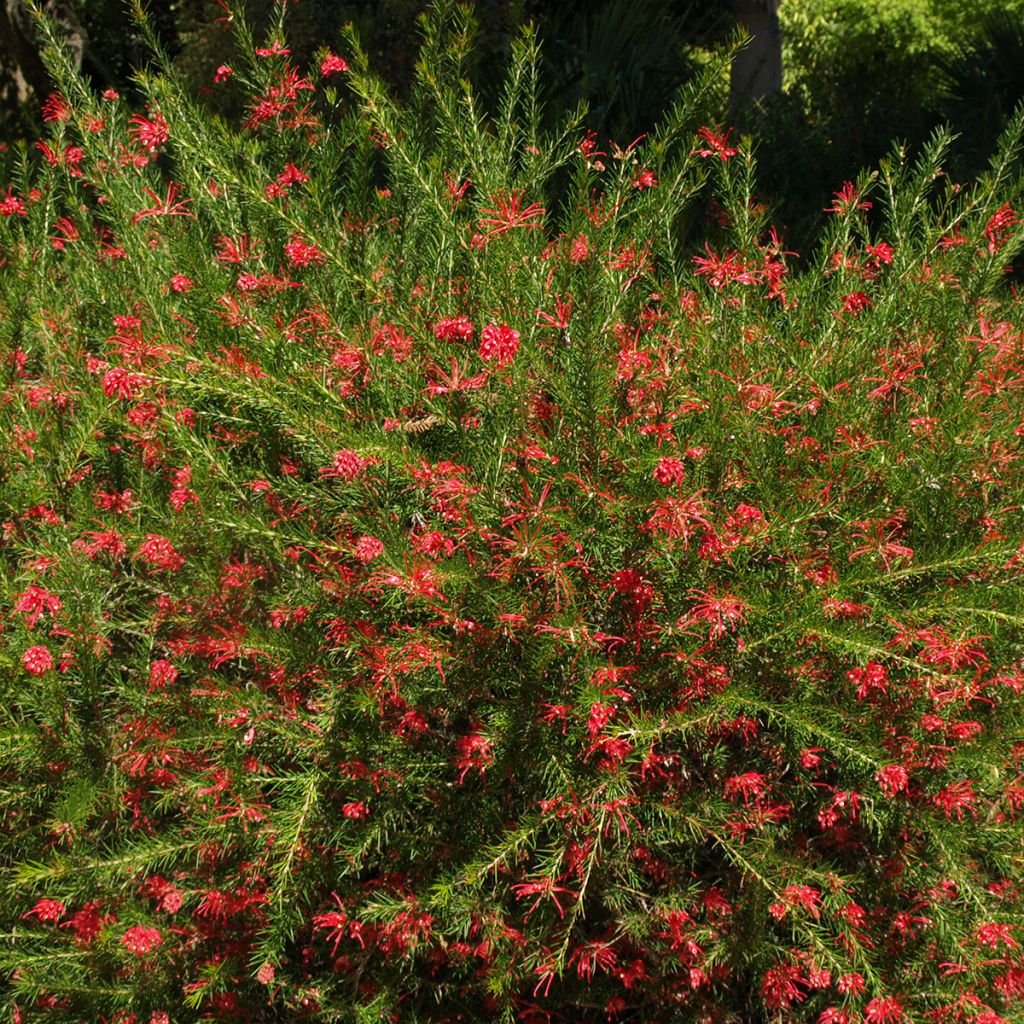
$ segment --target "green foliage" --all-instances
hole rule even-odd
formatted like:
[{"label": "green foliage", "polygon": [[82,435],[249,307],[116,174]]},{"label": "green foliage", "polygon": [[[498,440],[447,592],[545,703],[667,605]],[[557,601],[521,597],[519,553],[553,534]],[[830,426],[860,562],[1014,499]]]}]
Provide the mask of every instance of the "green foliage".
[{"label": "green foliage", "polygon": [[699,66],[692,53],[692,41],[715,31],[723,21],[723,11],[712,4],[687,3],[677,10],[665,0],[638,3],[634,0],[610,0],[587,11],[568,10],[547,27],[545,74],[551,96],[558,109],[571,109],[583,101],[588,107],[587,125],[604,136],[625,141],[654,128],[684,85],[697,74]]},{"label": "green foliage", "polygon": [[839,175],[850,176],[857,167],[876,162],[894,138],[923,140],[931,123],[931,101],[936,91],[931,68],[937,55],[949,46],[930,0],[891,0],[881,3],[858,0],[790,0],[779,7],[783,39],[784,84],[788,94],[815,128],[828,139],[830,162],[811,171],[817,187],[824,188]]},{"label": "green foliage", "polygon": [[964,145],[972,155],[987,152],[1016,107],[1024,97],[1024,18],[1006,11],[997,11],[987,16],[972,34],[963,39],[950,53],[942,56],[937,63],[941,110],[964,134]]},{"label": "green foliage", "polygon": [[1012,82],[1014,28],[1024,17],[1024,4],[968,0],[950,3],[927,0],[787,0],[780,6],[785,94],[771,99],[764,113],[740,112],[744,129],[752,131],[761,143],[760,189],[765,198],[778,204],[779,216],[799,245],[813,244],[820,223],[817,216],[835,182],[853,178],[860,167],[876,165],[897,138],[914,155],[938,126],[949,123],[958,137],[950,151],[948,171],[962,181],[980,173],[1018,98]]},{"label": "green foliage", "polygon": [[586,110],[548,111],[539,33],[524,28],[491,104],[472,88],[478,26],[470,9],[445,3],[420,21],[423,47],[399,102],[351,29],[299,69],[285,52],[291,5],[281,0],[257,26],[235,9],[230,86],[237,98],[213,115],[137,4],[135,20],[154,57],[136,79],[146,107],[95,94],[49,32],[49,59],[61,96],[37,161],[22,152],[0,180],[0,670],[0,999],[21,1020],[573,1021],[999,1024],[1021,1016],[1024,807],[1024,451],[1024,313],[1005,271],[1024,249],[1021,109],[982,174],[964,187],[946,176],[951,133],[936,131],[912,158],[900,146],[833,196],[819,247],[804,259],[788,251],[757,196],[753,147],[717,125],[721,73],[695,78],[648,137],[624,148],[587,135]]}]

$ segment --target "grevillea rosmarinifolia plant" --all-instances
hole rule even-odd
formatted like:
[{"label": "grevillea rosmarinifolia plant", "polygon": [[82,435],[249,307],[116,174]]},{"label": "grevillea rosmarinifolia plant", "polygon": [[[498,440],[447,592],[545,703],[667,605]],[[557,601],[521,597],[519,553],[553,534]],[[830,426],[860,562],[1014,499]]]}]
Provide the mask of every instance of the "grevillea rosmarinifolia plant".
[{"label": "grevillea rosmarinifolia plant", "polygon": [[715,120],[716,77],[692,88],[650,138],[610,144],[578,130],[580,111],[543,133],[533,33],[516,42],[499,108],[486,115],[466,83],[473,42],[469,13],[446,6],[426,20],[415,89],[404,106],[389,97],[351,37],[305,68],[290,64],[282,4],[270,38],[253,40],[239,6],[223,4],[239,57],[210,83],[246,97],[240,124],[228,124],[188,96],[160,52],[138,80],[144,103],[91,92],[51,37],[47,136],[32,152],[8,151],[0,184],[0,688],[0,998],[13,1021],[714,1022],[999,1024],[1024,1013],[1024,576],[1024,315],[1011,274],[1022,244],[1019,116],[980,181],[956,185],[941,170],[948,137],[838,187],[818,253],[796,257],[754,196],[751,148]]}]

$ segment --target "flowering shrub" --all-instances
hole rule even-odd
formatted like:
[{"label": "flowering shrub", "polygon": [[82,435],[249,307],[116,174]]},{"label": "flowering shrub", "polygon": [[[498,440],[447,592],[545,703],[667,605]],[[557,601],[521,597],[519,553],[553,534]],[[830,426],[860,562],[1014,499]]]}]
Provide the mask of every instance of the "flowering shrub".
[{"label": "flowering shrub", "polygon": [[751,195],[752,154],[706,114],[698,88],[652,137],[606,153],[569,118],[555,137],[539,133],[535,37],[522,36],[493,123],[459,82],[472,41],[465,12],[450,9],[429,22],[410,106],[391,101],[354,42],[307,70],[291,65],[283,32],[254,42],[238,10],[231,20],[250,61],[231,70],[252,98],[239,128],[211,119],[181,89],[172,66],[140,77],[147,113],[90,93],[56,49],[52,61],[62,98],[38,165],[13,164],[2,183],[0,553],[2,578],[2,996],[13,1020],[660,1021],[980,1022],[1020,1019],[1023,999],[1024,625],[1024,313],[1004,270],[1021,248],[1018,118],[983,179],[963,188],[943,180],[943,135],[911,167],[896,159],[836,192],[821,253],[799,262]]}]

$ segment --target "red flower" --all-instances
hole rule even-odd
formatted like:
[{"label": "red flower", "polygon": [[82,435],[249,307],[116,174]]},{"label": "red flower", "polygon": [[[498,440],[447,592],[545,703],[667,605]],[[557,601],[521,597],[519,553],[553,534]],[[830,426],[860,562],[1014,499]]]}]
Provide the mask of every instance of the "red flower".
[{"label": "red flower", "polygon": [[464,391],[480,389],[487,384],[487,375],[485,371],[472,377],[465,376],[456,358],[451,357],[451,373],[446,373],[438,367],[432,367],[431,371],[436,380],[423,388],[424,393],[432,397]]},{"label": "red flower", "polygon": [[329,53],[321,62],[320,67],[320,72],[323,77],[329,77],[337,73],[345,72],[349,70],[349,66],[343,58]]},{"label": "red flower", "polygon": [[40,141],[36,143],[36,148],[40,150],[51,166],[67,166],[70,174],[74,177],[81,177],[83,172],[78,167],[85,155],[83,150],[79,146],[69,145],[63,150],[53,150],[46,142]]},{"label": "red flower", "polygon": [[169,127],[166,121],[160,113],[156,112],[150,119],[136,113],[130,120],[129,134],[147,151],[153,152],[160,146],[167,142],[169,137]]},{"label": "red flower", "polygon": [[393,952],[403,955],[409,951],[415,950],[420,943],[429,940],[433,931],[434,918],[429,914],[421,911],[415,898],[410,897],[406,902],[407,909],[399,911],[393,918],[381,927],[379,939],[379,947],[386,956]]},{"label": "red flower", "polygon": [[872,203],[859,201],[859,194],[853,182],[847,181],[839,192],[835,192],[832,206],[825,209],[826,212],[842,215],[853,209],[862,210],[871,210]]},{"label": "red flower", "polygon": [[285,252],[290,264],[297,268],[303,268],[312,264],[321,265],[326,262],[326,256],[315,243],[307,243],[297,236],[293,236],[290,242],[285,245]]},{"label": "red flower", "polygon": [[850,1024],[850,1017],[847,1012],[832,1005],[822,1012],[818,1019],[818,1024]]},{"label": "red flower", "polygon": [[71,118],[72,111],[70,106],[64,98],[58,93],[52,93],[42,105],[41,109],[44,121],[63,122]]},{"label": "red flower", "polygon": [[132,401],[136,396],[136,389],[145,384],[148,379],[143,375],[130,373],[122,367],[115,367],[106,371],[104,375],[102,385],[104,393],[109,397]]},{"label": "red flower", "polygon": [[873,998],[867,1005],[864,1012],[864,1018],[867,1024],[888,1024],[900,1021],[904,1015],[902,1004],[893,997]]},{"label": "red flower", "polygon": [[256,48],[255,52],[258,57],[262,58],[266,58],[274,56],[290,56],[291,52],[288,48],[284,47],[283,43],[279,40],[273,40],[271,47]]},{"label": "red flower", "polygon": [[585,980],[589,984],[592,979],[596,968],[605,973],[611,972],[617,964],[617,953],[611,943],[594,940],[575,947],[570,956],[570,964],[575,965],[578,977]]},{"label": "red flower", "polygon": [[643,526],[642,530],[665,534],[670,540],[683,539],[684,546],[688,546],[690,538],[697,531],[697,527],[710,528],[710,523],[707,518],[711,513],[706,501],[701,498],[702,490],[685,499],[672,497],[654,502],[652,509],[652,515]]},{"label": "red flower", "polygon": [[886,265],[890,265],[893,261],[894,249],[887,243],[881,242],[874,246],[866,244],[865,249],[869,254],[873,260]]},{"label": "red flower", "polygon": [[406,360],[412,352],[414,343],[413,337],[407,334],[399,327],[392,324],[384,324],[373,336],[372,340],[373,350],[376,355],[386,351],[390,352],[396,363],[400,363]]},{"label": "red flower", "polygon": [[995,951],[1001,943],[1009,949],[1016,949],[1020,946],[1009,933],[1020,926],[991,922],[978,926],[976,933],[976,938],[979,944]]},{"label": "red flower", "polygon": [[54,669],[53,657],[46,646],[38,645],[28,648],[23,655],[22,662],[26,671],[33,675],[42,676]]},{"label": "red flower", "polygon": [[173,685],[179,674],[178,670],[170,661],[163,659],[153,661],[150,667],[150,674],[149,691],[153,692],[164,689],[168,685]]},{"label": "red flower", "polygon": [[370,461],[351,449],[345,449],[334,454],[332,466],[320,469],[320,476],[324,478],[338,478],[346,482],[350,482],[359,476]]},{"label": "red flower", "polygon": [[560,918],[564,920],[564,911],[557,897],[559,893],[575,898],[576,894],[570,890],[556,884],[557,879],[542,874],[537,881],[521,883],[512,886],[512,890],[520,900],[534,896],[538,897],[530,906],[525,916],[528,918],[536,909],[545,896],[551,899],[555,906]]},{"label": "red flower", "polygon": [[765,1005],[769,1010],[776,1011],[787,1008],[794,1003],[802,1002],[807,996],[807,980],[799,966],[794,964],[779,964],[767,971],[762,981],[761,992]]},{"label": "red flower", "polygon": [[902,765],[888,765],[879,770],[875,776],[876,780],[885,796],[890,798],[907,789],[909,782],[909,773]]},{"label": "red flower", "polygon": [[126,547],[118,533],[114,530],[108,531],[86,531],[83,537],[74,542],[73,547],[81,551],[91,560],[98,556],[100,552],[107,551],[114,560],[122,557],[126,551]]},{"label": "red flower", "polygon": [[193,200],[187,198],[179,199],[180,192],[177,183],[169,182],[167,188],[166,195],[162,198],[149,188],[142,189],[156,205],[136,212],[133,217],[132,222],[136,226],[143,220],[150,217],[177,216],[195,219],[195,214],[188,209]]},{"label": "red flower", "polygon": [[473,325],[466,316],[458,316],[454,318],[442,319],[436,322],[433,329],[435,337],[439,340],[467,340],[471,338],[474,332]]},{"label": "red flower", "polygon": [[368,564],[378,557],[384,550],[384,544],[377,538],[370,535],[363,535],[358,538],[353,552],[356,559],[364,564]]},{"label": "red flower", "polygon": [[179,571],[184,564],[185,560],[175,549],[172,543],[164,537],[150,533],[136,552],[136,557],[150,565],[156,571]]},{"label": "red flower", "polygon": [[757,282],[759,272],[751,269],[744,261],[738,251],[729,252],[721,257],[715,255],[705,242],[706,257],[694,257],[693,262],[697,265],[696,275],[707,277],[712,287],[719,288],[730,282],[749,285]]},{"label": "red flower", "polygon": [[887,695],[889,683],[888,671],[885,665],[875,662],[869,662],[864,669],[854,669],[847,672],[847,677],[857,688],[857,699],[864,700],[870,698],[873,693],[883,696]]},{"label": "red flower", "polygon": [[484,327],[482,333],[482,339],[479,349],[480,358],[485,362],[495,362],[498,368],[503,368],[511,364],[519,349],[520,334],[505,324],[499,326],[489,325]]},{"label": "red flower", "polygon": [[546,210],[536,202],[522,207],[524,192],[520,191],[497,192],[490,200],[495,204],[495,208],[482,209],[481,213],[490,214],[490,217],[481,217],[478,222],[481,229],[487,227],[486,239],[504,234],[516,228],[540,229]]},{"label": "red flower", "polygon": [[27,210],[22,199],[14,195],[12,189],[8,188],[7,194],[5,198],[0,198],[0,216],[27,215]]},{"label": "red flower", "polygon": [[71,927],[75,933],[75,938],[78,945],[83,946],[90,945],[106,925],[112,923],[116,918],[112,915],[99,913],[103,904],[99,901],[94,901],[86,904],[79,910],[74,913],[65,921],[59,926],[63,928]]},{"label": "red flower", "polygon": [[596,132],[592,130],[588,130],[585,137],[578,143],[578,150],[586,158],[602,156],[607,156],[605,152],[597,150],[597,137]]},{"label": "red flower", "polygon": [[991,218],[984,229],[984,234],[988,241],[988,252],[993,254],[1001,249],[1008,239],[1010,233],[1010,229],[1020,222],[1013,208],[1008,204],[1003,204]]},{"label": "red flower", "polygon": [[655,481],[665,486],[670,486],[674,484],[682,484],[685,478],[685,467],[683,462],[677,458],[664,456],[659,458],[659,460],[652,474]]},{"label": "red flower", "polygon": [[855,521],[853,537],[863,542],[863,546],[852,551],[849,556],[849,562],[862,555],[872,553],[880,555],[886,572],[891,571],[892,562],[898,559],[912,560],[914,552],[909,546],[899,543],[897,539],[903,531],[906,525],[903,510],[898,510],[886,519],[863,520]]},{"label": "red flower", "polygon": [[814,747],[810,748],[806,748],[801,751],[800,761],[801,767],[807,770],[812,770],[818,768],[822,761],[820,754],[826,749],[819,747]]},{"label": "red flower", "polygon": [[589,257],[590,253],[589,243],[586,235],[580,234],[573,239],[570,248],[569,256],[570,262],[577,265],[585,260]]},{"label": "red flower", "polygon": [[688,613],[680,618],[679,623],[680,627],[699,621],[704,621],[709,624],[708,637],[710,643],[729,631],[735,631],[736,625],[744,622],[748,605],[740,599],[731,595],[717,596],[713,593],[694,590],[690,592],[689,596],[700,599]]},{"label": "red flower", "polygon": [[332,957],[336,954],[338,945],[348,932],[349,919],[340,898],[336,893],[332,893],[333,898],[339,907],[339,911],[329,911],[313,917],[314,930],[324,930],[329,932],[328,941],[333,937],[334,943],[332,950]]},{"label": "red flower", "polygon": [[285,168],[265,190],[266,195],[270,198],[285,196],[293,184],[302,184],[310,181],[310,175],[290,162]]},{"label": "red flower", "polygon": [[15,610],[26,615],[26,624],[30,630],[34,629],[39,617],[45,612],[53,619],[62,609],[60,598],[46,590],[33,584],[28,587],[24,593],[14,595],[16,599]]},{"label": "red flower", "polygon": [[784,903],[788,907],[801,907],[816,921],[820,917],[821,896],[819,891],[813,887],[804,885],[790,885],[785,887],[782,894]]},{"label": "red flower", "polygon": [[852,994],[856,995],[863,991],[865,987],[865,979],[859,972],[841,975],[837,982],[838,991],[842,994]]},{"label": "red flower", "polygon": [[724,794],[727,799],[733,800],[739,795],[745,804],[748,804],[751,797],[758,801],[766,793],[767,776],[753,771],[725,779]]},{"label": "red flower", "polygon": [[164,941],[159,929],[145,927],[140,925],[127,929],[122,938],[121,943],[125,948],[139,956],[145,955],[160,947]]},{"label": "red flower", "polygon": [[858,315],[862,310],[871,308],[873,304],[869,296],[862,292],[857,291],[849,294],[843,297],[841,311],[850,313],[854,316]]},{"label": "red flower", "polygon": [[479,731],[475,731],[470,734],[459,738],[456,745],[459,753],[456,766],[460,771],[458,782],[462,784],[467,773],[472,769],[478,770],[482,776],[494,762],[493,747],[492,741]]},{"label": "red flower", "polygon": [[962,820],[965,807],[976,820],[977,814],[974,804],[978,798],[974,790],[974,783],[969,780],[960,780],[943,789],[932,798],[933,803],[943,810],[948,820],[955,811],[958,821]]},{"label": "red flower", "polygon": [[65,904],[59,900],[43,898],[39,900],[31,910],[22,915],[22,919],[26,919],[34,915],[39,921],[59,921],[66,911]]},{"label": "red flower", "polygon": [[980,641],[990,639],[987,635],[971,636],[962,636],[954,641],[942,627],[931,627],[917,630],[915,635],[925,645],[920,657],[923,663],[944,666],[947,671],[954,672],[969,665],[974,669],[984,668],[989,663]]},{"label": "red flower", "polygon": [[723,162],[727,162],[731,157],[739,153],[739,149],[728,146],[728,139],[732,129],[726,130],[724,134],[717,134],[705,126],[698,130],[698,137],[707,144],[707,148],[702,148],[692,151],[705,159],[712,156],[718,156]]}]

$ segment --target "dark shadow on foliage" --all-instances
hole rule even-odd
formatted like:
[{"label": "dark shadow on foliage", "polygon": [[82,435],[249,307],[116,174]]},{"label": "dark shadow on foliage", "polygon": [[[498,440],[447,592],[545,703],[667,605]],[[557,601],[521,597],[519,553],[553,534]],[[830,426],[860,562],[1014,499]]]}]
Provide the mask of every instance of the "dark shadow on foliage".
[{"label": "dark shadow on foliage", "polygon": [[614,0],[581,12],[571,10],[551,23],[544,48],[545,73],[550,85],[550,101],[559,107],[571,109],[583,100],[589,108],[587,126],[604,136],[626,143],[638,135],[650,131],[676,97],[682,85],[693,77],[700,66],[692,55],[692,41],[722,19],[722,11],[714,5],[691,3],[681,9],[665,0]]},{"label": "dark shadow on foliage", "polygon": [[987,157],[1017,104],[1024,98],[1024,21],[1006,12],[998,12],[985,19],[976,35],[965,40],[956,52],[940,59],[936,68],[939,97],[938,113],[962,135],[959,150],[967,172],[984,167]]}]

